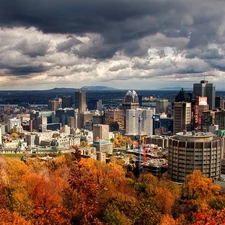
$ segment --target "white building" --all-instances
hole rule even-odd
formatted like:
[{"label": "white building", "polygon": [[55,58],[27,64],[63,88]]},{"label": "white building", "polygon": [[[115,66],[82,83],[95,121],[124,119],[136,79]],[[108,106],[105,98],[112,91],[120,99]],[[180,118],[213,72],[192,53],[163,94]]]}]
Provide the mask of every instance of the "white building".
[{"label": "white building", "polygon": [[[154,114],[154,110],[152,109],[143,109],[137,108],[139,109],[130,109],[126,110],[126,135],[138,135],[139,133],[139,128],[141,124],[141,127],[142,134],[151,135],[153,134],[153,120],[152,118]],[[141,119],[141,123],[139,121],[140,117]]]}]

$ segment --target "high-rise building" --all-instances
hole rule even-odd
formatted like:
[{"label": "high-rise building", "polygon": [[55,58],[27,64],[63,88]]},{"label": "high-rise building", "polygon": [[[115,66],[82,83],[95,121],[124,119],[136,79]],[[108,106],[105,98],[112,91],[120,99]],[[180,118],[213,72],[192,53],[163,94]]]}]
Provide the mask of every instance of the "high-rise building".
[{"label": "high-rise building", "polygon": [[222,144],[221,140],[222,139],[211,133],[195,132],[196,131],[188,132],[184,131],[176,134],[176,135],[169,138],[168,159],[168,173],[172,180],[178,182],[184,182],[187,175],[191,174],[195,170],[201,170],[204,176],[214,179],[218,179],[220,176],[220,166],[222,151]]},{"label": "high-rise building", "polygon": [[215,98],[215,108],[222,109],[223,111],[224,107],[224,101],[223,97],[218,96],[218,97]]},{"label": "high-rise building", "polygon": [[[154,110],[150,109],[127,109],[126,112],[126,134],[129,135],[137,135],[139,134],[140,124],[141,126],[141,130],[142,134],[150,136],[151,135],[153,135],[153,120]],[[139,122],[139,115],[141,118],[141,125]]]},{"label": "high-rise building", "polygon": [[218,125],[220,130],[225,130],[225,111],[223,110],[219,110],[215,112],[215,125]]},{"label": "high-rise building", "polygon": [[75,108],[78,108],[79,111],[86,111],[87,107],[86,102],[86,92],[81,91],[77,91],[76,93],[75,91]]},{"label": "high-rise building", "polygon": [[202,79],[200,83],[193,84],[193,93],[192,98],[194,99],[199,96],[200,97],[207,97],[208,102],[209,106],[209,109],[214,109],[215,107],[215,85],[212,83],[208,83],[208,81]]},{"label": "high-rise building", "polygon": [[60,97],[59,99],[49,100],[48,103],[48,110],[53,111],[55,111],[61,107],[62,100]]},{"label": "high-rise building", "polygon": [[191,103],[189,102],[174,102],[174,114],[173,112],[174,118],[174,127],[173,125],[174,130],[173,133],[175,134],[184,130],[190,131],[191,129],[191,121],[192,117],[191,116],[192,112],[191,111]]},{"label": "high-rise building", "polygon": [[181,89],[177,95],[175,97],[175,102],[190,102],[191,100],[191,99],[188,93],[186,93],[186,92],[182,87]]},{"label": "high-rise building", "polygon": [[194,113],[194,127],[198,129],[198,130],[202,130],[202,113],[209,110],[209,105],[207,103],[207,97],[197,97],[195,98]]},{"label": "high-rise building", "polygon": [[72,96],[63,96],[62,99],[62,108],[71,108],[72,106]]},{"label": "high-rise building", "polygon": [[92,99],[88,101],[88,110],[96,110],[96,109],[100,111],[102,110],[102,100],[100,99],[101,100],[94,99]]},{"label": "high-rise building", "polygon": [[139,106],[139,99],[137,94],[135,90],[129,90],[126,94],[124,99],[122,103],[122,108],[125,112],[128,109],[134,109],[139,108],[140,104]]},{"label": "high-rise building", "polygon": [[168,100],[166,99],[160,99],[156,101],[156,113],[167,113],[168,109]]},{"label": "high-rise building", "polygon": [[86,122],[91,120],[92,122],[93,118],[93,113],[92,113],[89,111],[80,111],[78,114],[78,120],[77,118],[78,123],[77,126],[79,128],[85,128],[85,126]]}]

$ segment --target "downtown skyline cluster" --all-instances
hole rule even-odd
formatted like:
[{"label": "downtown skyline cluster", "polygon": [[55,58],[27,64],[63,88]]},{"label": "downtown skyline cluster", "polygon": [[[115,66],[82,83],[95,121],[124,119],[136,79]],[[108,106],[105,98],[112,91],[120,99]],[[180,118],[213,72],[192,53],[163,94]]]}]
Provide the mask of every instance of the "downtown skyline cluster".
[{"label": "downtown skyline cluster", "polygon": [[155,89],[177,87],[191,88],[192,84],[204,79],[216,84],[217,89],[223,89],[223,80],[225,68],[225,2],[221,0],[201,0],[197,2],[193,0],[118,0],[114,1],[98,0],[94,1],[86,0],[71,1],[67,0],[38,0],[34,2],[27,0],[20,1],[12,0],[3,0],[0,9],[0,90],[44,90],[59,87],[77,88],[90,85],[99,85],[122,89]]}]

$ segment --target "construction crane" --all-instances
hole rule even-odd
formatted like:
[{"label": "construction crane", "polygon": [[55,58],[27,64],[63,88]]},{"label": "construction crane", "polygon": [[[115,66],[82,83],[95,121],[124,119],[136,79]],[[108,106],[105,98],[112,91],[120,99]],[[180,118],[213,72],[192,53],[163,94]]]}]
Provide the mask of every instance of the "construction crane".
[{"label": "construction crane", "polygon": [[[144,116],[143,117],[142,112],[138,115],[133,115],[133,117],[137,117],[138,119],[138,155],[137,172],[137,177],[139,177],[142,171],[142,154],[143,156],[143,164],[147,163],[146,162],[146,151],[145,146],[143,150],[142,145],[142,123],[144,118],[149,118],[148,116]],[[108,114],[114,114],[122,116],[126,116],[126,113],[115,113],[115,111],[114,111],[111,113],[109,112],[111,111],[107,111],[107,115]],[[155,114],[153,114],[152,119],[155,121],[159,121],[160,123],[160,119],[159,115]]]}]

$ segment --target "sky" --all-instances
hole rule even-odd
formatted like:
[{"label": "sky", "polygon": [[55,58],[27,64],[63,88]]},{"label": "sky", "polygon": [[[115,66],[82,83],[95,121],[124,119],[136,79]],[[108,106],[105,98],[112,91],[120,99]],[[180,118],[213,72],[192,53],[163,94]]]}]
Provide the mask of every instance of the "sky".
[{"label": "sky", "polygon": [[122,89],[150,90],[159,89],[171,89],[176,87],[192,88],[193,84],[205,79],[211,83],[215,83],[217,90],[225,89],[225,0],[219,0],[34,0],[1,0],[0,7],[0,90],[45,90],[57,87],[72,88],[79,88],[83,86],[104,86]]}]

